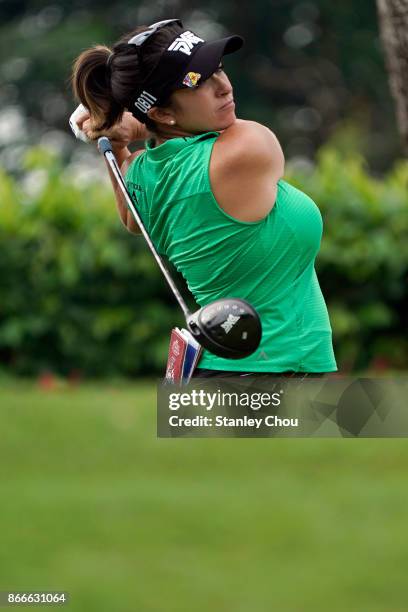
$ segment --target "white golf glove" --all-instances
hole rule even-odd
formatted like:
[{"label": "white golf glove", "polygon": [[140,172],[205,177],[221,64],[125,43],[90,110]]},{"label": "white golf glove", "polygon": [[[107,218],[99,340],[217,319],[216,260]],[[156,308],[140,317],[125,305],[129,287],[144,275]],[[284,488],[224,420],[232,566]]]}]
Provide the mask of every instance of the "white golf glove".
[{"label": "white golf glove", "polygon": [[84,107],[81,103],[72,114],[69,120],[69,124],[76,138],[86,143],[90,142],[86,135],[78,126],[76,121],[77,117],[87,111],[86,107]]}]

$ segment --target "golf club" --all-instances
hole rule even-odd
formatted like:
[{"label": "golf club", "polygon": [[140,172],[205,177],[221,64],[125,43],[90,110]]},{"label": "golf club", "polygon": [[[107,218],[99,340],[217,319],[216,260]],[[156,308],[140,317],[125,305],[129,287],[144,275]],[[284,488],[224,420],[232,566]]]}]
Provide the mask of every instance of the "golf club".
[{"label": "golf club", "polygon": [[204,306],[195,312],[191,313],[154,245],[133,202],[114,155],[110,141],[106,136],[98,139],[98,149],[104,156],[125,198],[127,205],[139,227],[153,255],[185,316],[187,327],[197,341],[206,349],[218,356],[231,359],[241,359],[253,353],[259,345],[262,335],[261,321],[257,312],[247,301],[237,298],[222,298]]}]

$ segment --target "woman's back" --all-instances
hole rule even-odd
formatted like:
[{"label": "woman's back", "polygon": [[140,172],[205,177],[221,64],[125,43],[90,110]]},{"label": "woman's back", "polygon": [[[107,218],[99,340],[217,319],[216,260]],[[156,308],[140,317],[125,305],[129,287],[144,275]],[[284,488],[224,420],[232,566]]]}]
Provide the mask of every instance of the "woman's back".
[{"label": "woman's back", "polygon": [[205,350],[198,367],[219,370],[274,372],[287,371],[328,372],[336,369],[331,340],[331,329],[326,307],[314,269],[314,260],[319,249],[322,230],[321,215],[313,201],[304,194],[282,180],[278,182],[276,203],[271,202],[268,214],[257,222],[238,221],[219,206],[213,194],[209,174],[210,160],[214,144],[219,136],[219,132],[210,132],[196,136],[170,139],[155,149],[149,141],[145,152],[134,160],[126,175],[127,185],[137,200],[139,211],[157,249],[169,258],[186,280],[189,288],[200,307],[220,297],[238,297],[248,300],[258,311],[262,319],[263,335],[259,349],[249,357],[235,361],[218,358]]}]

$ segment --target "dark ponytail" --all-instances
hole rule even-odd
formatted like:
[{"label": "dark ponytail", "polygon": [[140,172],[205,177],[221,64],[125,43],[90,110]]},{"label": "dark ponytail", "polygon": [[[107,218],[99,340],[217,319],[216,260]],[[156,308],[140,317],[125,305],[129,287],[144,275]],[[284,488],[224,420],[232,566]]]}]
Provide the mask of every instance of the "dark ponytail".
[{"label": "dark ponytail", "polygon": [[110,83],[111,79],[110,68],[108,65],[108,59],[111,54],[111,49],[105,46],[97,45],[81,53],[74,63],[71,77],[73,90],[76,99],[79,101],[88,109],[93,120],[95,130],[99,130],[108,129],[122,117],[123,110],[113,97]]},{"label": "dark ponytail", "polygon": [[[76,99],[82,103],[90,112],[94,126],[94,130],[107,130],[120,120],[135,90],[144,80],[157,64],[161,55],[174,37],[183,30],[177,23],[162,28],[149,38],[141,49],[126,43],[138,33],[145,31],[148,26],[140,26],[120,39],[114,46],[112,50],[105,46],[97,45],[82,52],[74,62],[71,79],[73,91]],[[146,117],[146,127],[153,132],[157,131],[155,122]],[[161,106],[166,105],[167,101],[162,101]]]}]

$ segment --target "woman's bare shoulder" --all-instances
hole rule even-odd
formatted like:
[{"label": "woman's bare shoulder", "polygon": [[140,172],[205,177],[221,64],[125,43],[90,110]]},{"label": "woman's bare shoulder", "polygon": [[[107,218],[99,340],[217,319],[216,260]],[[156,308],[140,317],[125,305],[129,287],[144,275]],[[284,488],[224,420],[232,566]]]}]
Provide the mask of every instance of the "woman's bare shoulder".
[{"label": "woman's bare shoulder", "polygon": [[284,156],[278,140],[272,131],[264,125],[251,121],[238,120],[222,132],[215,142],[210,162],[210,178],[213,194],[222,209],[237,220],[249,222],[259,221],[267,215],[273,207],[276,197],[278,180],[284,175]]},{"label": "woman's bare shoulder", "polygon": [[231,125],[222,131],[218,140],[221,142],[226,141],[230,142],[238,138],[267,138],[271,131],[269,128],[255,121],[239,119],[237,119]]},{"label": "woman's bare shoulder", "polygon": [[278,174],[283,171],[284,159],[283,153],[279,142],[275,134],[267,127],[257,122],[237,119],[232,125],[222,131],[214,146],[214,153],[216,157],[219,153],[221,163],[236,166],[244,165],[255,166],[259,168],[260,163],[262,167],[269,168],[272,164]]}]

